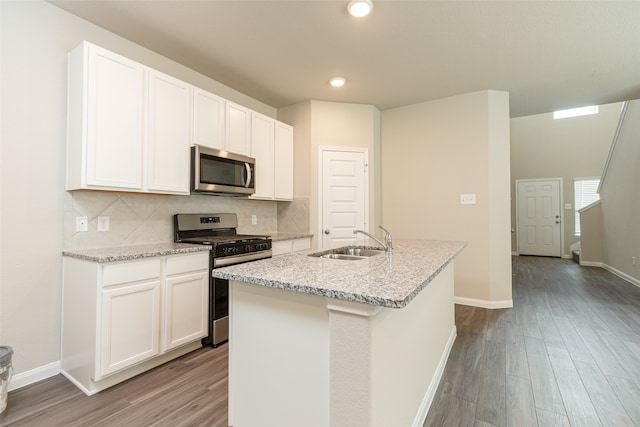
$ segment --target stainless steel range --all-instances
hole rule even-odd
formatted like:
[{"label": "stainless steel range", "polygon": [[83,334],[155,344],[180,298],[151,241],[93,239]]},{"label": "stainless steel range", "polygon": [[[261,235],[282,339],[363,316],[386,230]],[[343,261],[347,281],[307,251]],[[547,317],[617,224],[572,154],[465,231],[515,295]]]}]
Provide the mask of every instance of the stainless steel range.
[{"label": "stainless steel range", "polygon": [[[272,257],[270,236],[260,235],[245,235],[237,234],[237,215],[233,213],[219,213],[215,214],[174,214],[174,242],[202,244],[212,246],[210,262],[210,269],[213,269]],[[228,340],[228,294],[229,281],[215,278],[210,275],[209,335],[203,339],[203,345],[215,346]]]}]

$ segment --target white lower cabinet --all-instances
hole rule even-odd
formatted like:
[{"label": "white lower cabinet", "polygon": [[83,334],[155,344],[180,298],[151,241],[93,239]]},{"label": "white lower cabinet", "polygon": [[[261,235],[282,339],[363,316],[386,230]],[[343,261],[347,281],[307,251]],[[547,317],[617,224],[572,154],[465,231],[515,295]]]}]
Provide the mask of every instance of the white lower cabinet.
[{"label": "white lower cabinet", "polygon": [[[192,267],[186,268],[182,264],[194,260],[187,258],[178,259],[171,258],[167,260],[167,276],[164,287],[164,330],[162,342],[162,351],[172,350],[185,344],[206,336],[208,332],[208,270],[194,272]],[[189,271],[186,275],[183,271]]]},{"label": "white lower cabinet", "polygon": [[158,328],[160,313],[160,281],[158,277],[158,280],[131,285],[106,289],[102,290],[102,303],[100,327],[100,353],[98,369],[94,378],[98,379],[136,364],[159,354],[159,345]]},{"label": "white lower cabinet", "polygon": [[272,255],[274,256],[287,254],[299,251],[306,250],[310,249],[311,243],[310,238],[306,237],[305,238],[301,238],[286,240],[281,240],[272,242]]},{"label": "white lower cabinet", "polygon": [[200,339],[207,336],[209,252],[194,253],[163,256],[103,264],[71,257],[64,257],[63,302],[61,368],[63,374],[88,395],[93,394],[201,346]]}]

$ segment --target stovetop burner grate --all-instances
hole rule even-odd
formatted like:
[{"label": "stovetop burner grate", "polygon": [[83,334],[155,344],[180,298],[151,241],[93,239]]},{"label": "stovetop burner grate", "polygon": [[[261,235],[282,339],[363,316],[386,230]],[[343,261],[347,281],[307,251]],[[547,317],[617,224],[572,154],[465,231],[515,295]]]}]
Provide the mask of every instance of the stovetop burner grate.
[{"label": "stovetop burner grate", "polygon": [[257,241],[266,240],[270,238],[270,236],[262,235],[243,235],[238,234],[234,235],[227,235],[223,236],[209,235],[187,238],[179,240],[184,243],[193,243],[209,245],[216,245],[228,243],[240,243],[253,242]]}]

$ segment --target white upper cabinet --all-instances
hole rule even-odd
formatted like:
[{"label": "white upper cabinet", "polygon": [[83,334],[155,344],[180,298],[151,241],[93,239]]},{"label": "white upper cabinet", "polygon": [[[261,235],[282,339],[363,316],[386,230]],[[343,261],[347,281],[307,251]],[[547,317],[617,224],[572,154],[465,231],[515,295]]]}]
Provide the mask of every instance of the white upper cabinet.
[{"label": "white upper cabinet", "polygon": [[275,122],[275,166],[274,170],[275,174],[274,181],[275,188],[274,193],[275,200],[293,200],[293,128],[286,124],[279,122]]},{"label": "white upper cabinet", "polygon": [[191,128],[191,86],[116,54],[89,43],[85,42],[69,54],[67,170],[67,190],[87,189],[179,194],[189,194],[189,148]]},{"label": "white upper cabinet", "polygon": [[149,70],[149,77],[148,128],[147,151],[147,189],[151,192],[188,194],[190,181],[189,176],[190,161],[189,156],[189,143],[191,131],[191,86],[182,81],[154,70]]},{"label": "white upper cabinet", "polygon": [[226,106],[226,137],[225,150],[234,153],[250,156],[251,150],[250,128],[251,112],[248,108],[227,101]]},{"label": "white upper cabinet", "polygon": [[224,150],[225,122],[224,123],[226,103],[225,99],[211,93],[198,88],[194,88],[193,97],[193,134],[192,143],[220,150]]},{"label": "white upper cabinet", "polygon": [[88,42],[84,42],[69,54],[68,87],[67,164],[66,190],[102,190],[185,195],[190,193],[190,145],[200,145],[256,158],[256,192],[252,198],[270,200],[293,200],[293,128],[235,103]]},{"label": "white upper cabinet", "polygon": [[252,145],[251,157],[256,158],[255,175],[255,181],[256,185],[255,192],[250,198],[263,199],[273,199],[274,195],[274,135],[275,121],[272,119],[255,112],[252,114],[251,127],[251,147]]},{"label": "white upper cabinet", "polygon": [[250,198],[265,200],[284,200],[289,201],[293,199],[293,127],[253,111],[251,121],[251,156],[256,159],[255,171],[256,175],[256,191]]},{"label": "white upper cabinet", "polygon": [[124,189],[132,191],[141,190],[143,185],[142,159],[145,80],[145,71],[142,65],[88,43],[83,43],[69,55],[68,106],[67,190],[84,188],[95,189]]}]

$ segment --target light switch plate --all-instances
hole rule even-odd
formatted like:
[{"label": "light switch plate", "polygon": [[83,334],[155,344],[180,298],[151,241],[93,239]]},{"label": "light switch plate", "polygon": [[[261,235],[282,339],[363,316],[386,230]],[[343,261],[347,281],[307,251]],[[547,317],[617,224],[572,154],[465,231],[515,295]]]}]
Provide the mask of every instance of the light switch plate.
[{"label": "light switch plate", "polygon": [[571,210],[572,208],[572,204],[570,203],[565,203],[564,205],[564,209],[567,210]]},{"label": "light switch plate", "polygon": [[255,214],[251,216],[251,221],[252,225],[256,225],[257,223],[257,214],[256,216]]},{"label": "light switch plate", "polygon": [[465,205],[475,205],[476,203],[476,194],[461,194],[460,197],[460,204]]},{"label": "light switch plate", "polygon": [[101,232],[108,231],[109,231],[110,227],[110,217],[108,216],[98,216],[97,223],[97,231]]}]

